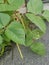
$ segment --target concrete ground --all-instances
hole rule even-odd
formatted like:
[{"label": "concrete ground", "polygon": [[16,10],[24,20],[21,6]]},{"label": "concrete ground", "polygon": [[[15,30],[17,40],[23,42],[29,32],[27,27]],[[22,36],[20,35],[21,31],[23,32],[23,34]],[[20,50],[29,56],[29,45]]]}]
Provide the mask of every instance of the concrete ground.
[{"label": "concrete ground", "polygon": [[[20,55],[19,55],[18,49],[16,48],[16,45],[15,48],[13,49],[13,59],[12,59],[12,51],[9,54],[6,54],[2,59],[0,59],[0,65],[49,65],[49,23],[46,23],[47,26],[47,30],[46,33],[43,35],[43,37],[39,40],[43,42],[46,48],[46,53],[45,56],[40,56],[35,54],[35,53],[32,52],[30,49],[22,46],[20,47],[22,49],[22,53],[23,53],[24,59],[23,60],[20,58]],[[49,8],[49,7],[48,7],[49,6],[48,4],[45,4],[47,7],[46,8],[48,7]],[[48,6],[47,5],[48,5]],[[45,7],[45,6],[44,6]]]}]

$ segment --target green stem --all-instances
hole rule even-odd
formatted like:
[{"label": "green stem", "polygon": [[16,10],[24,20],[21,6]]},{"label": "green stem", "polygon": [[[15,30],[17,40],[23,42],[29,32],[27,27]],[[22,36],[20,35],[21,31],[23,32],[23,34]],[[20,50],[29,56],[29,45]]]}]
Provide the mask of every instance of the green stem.
[{"label": "green stem", "polygon": [[4,47],[3,47],[0,53],[0,56],[2,56],[4,52]]},{"label": "green stem", "polygon": [[26,29],[26,28],[23,20],[19,12],[18,15],[18,16],[24,28],[25,31]]},{"label": "green stem", "polygon": [[20,48],[18,44],[17,43],[17,47],[21,57],[23,60],[23,55]]}]

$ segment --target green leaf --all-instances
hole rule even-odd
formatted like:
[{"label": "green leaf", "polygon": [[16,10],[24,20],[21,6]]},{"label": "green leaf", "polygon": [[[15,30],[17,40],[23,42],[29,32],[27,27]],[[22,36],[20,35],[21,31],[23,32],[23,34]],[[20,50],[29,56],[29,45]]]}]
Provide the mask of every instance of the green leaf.
[{"label": "green leaf", "polygon": [[41,30],[37,29],[33,30],[32,33],[33,39],[38,40],[43,34],[43,32]]},{"label": "green leaf", "polygon": [[0,29],[4,27],[8,24],[10,20],[10,16],[8,14],[0,13]]},{"label": "green leaf", "polygon": [[12,4],[13,2],[14,4],[14,0],[8,0],[8,3]]},{"label": "green leaf", "polygon": [[2,44],[3,40],[2,36],[0,34],[0,46]]},{"label": "green leaf", "polygon": [[15,21],[13,21],[8,27],[6,31],[5,30],[5,34],[8,38],[16,43],[20,44],[25,45],[25,33],[23,27],[19,22]]},{"label": "green leaf", "polygon": [[[24,0],[15,0],[12,2],[11,0],[7,1],[9,2],[9,4],[5,3],[6,4],[0,4],[0,11],[13,11],[18,9],[24,4]],[[18,5],[18,3],[19,3],[19,4]]]},{"label": "green leaf", "polygon": [[27,30],[26,36],[25,43],[26,46],[30,46],[32,44],[33,40],[33,36],[32,32],[28,29]]},{"label": "green leaf", "polygon": [[0,3],[4,3],[4,0],[0,0]]},{"label": "green leaf", "polygon": [[40,55],[44,55],[45,53],[45,48],[44,44],[43,44],[40,42],[35,42],[37,43],[33,43],[30,47],[32,51]]},{"label": "green leaf", "polygon": [[42,15],[49,23],[49,11],[47,10],[46,9]]},{"label": "green leaf", "polygon": [[41,30],[37,29],[30,31],[32,30],[27,29],[26,39],[25,42],[26,46],[30,46],[34,41],[39,39],[43,34],[43,32]]},{"label": "green leaf", "polygon": [[2,36],[5,42],[10,42],[11,40],[4,34],[2,34]]},{"label": "green leaf", "polygon": [[33,14],[27,13],[26,15],[30,21],[40,28],[41,31],[44,32],[46,31],[46,26],[44,22],[41,17],[37,16],[36,16]]},{"label": "green leaf", "polygon": [[41,0],[29,0],[28,5],[27,3],[27,7],[28,11],[36,14],[41,14],[41,13],[43,9],[43,4]]}]

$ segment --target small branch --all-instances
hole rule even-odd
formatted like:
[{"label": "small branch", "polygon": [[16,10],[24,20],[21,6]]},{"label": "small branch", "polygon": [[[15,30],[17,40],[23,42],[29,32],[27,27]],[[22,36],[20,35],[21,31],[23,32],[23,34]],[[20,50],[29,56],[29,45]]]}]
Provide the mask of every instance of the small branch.
[{"label": "small branch", "polygon": [[4,0],[4,5],[5,3],[9,4],[10,3],[6,0]]},{"label": "small branch", "polygon": [[4,3],[7,3],[7,0],[4,0]]},{"label": "small branch", "polygon": [[3,47],[0,53],[0,56],[2,56],[4,52],[4,47]]},{"label": "small branch", "polygon": [[25,31],[25,25],[23,20],[20,14],[18,12],[18,16],[24,28]]},{"label": "small branch", "polygon": [[17,43],[17,47],[21,57],[23,60],[23,55],[20,48],[18,44]]}]

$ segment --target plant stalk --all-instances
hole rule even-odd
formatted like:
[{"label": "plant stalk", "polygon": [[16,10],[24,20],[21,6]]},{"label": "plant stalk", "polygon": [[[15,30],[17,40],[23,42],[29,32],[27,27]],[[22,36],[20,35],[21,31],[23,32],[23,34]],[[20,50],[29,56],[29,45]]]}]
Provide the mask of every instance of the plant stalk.
[{"label": "plant stalk", "polygon": [[20,48],[18,44],[17,43],[17,47],[21,57],[23,60],[23,55]]}]

